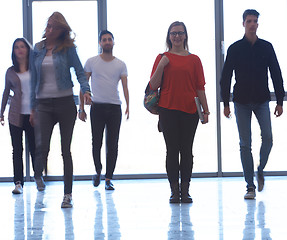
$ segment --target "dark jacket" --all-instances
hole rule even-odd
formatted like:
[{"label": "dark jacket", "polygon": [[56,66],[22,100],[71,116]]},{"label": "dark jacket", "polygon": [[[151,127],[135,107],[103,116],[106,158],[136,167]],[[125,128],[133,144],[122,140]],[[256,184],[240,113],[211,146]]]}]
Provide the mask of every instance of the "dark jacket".
[{"label": "dark jacket", "polygon": [[244,36],[242,39],[232,44],[228,49],[225,63],[222,71],[222,75],[220,83],[221,87],[221,96],[225,106],[229,105],[231,81],[233,70],[235,73],[235,82],[233,90],[233,101],[243,104],[254,103],[262,103],[270,100],[270,92],[268,86],[268,68],[270,72],[278,105],[283,105],[283,100],[285,93],[283,86],[283,80],[279,64],[274,50],[272,44],[262,39],[257,39],[253,46]]}]

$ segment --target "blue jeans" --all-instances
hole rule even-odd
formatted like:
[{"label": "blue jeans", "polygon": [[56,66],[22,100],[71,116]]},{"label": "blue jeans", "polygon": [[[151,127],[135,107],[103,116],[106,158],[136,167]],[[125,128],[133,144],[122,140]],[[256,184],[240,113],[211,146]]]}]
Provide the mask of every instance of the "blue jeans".
[{"label": "blue jeans", "polygon": [[239,134],[240,142],[240,153],[243,169],[245,180],[247,183],[247,188],[250,187],[256,188],[255,187],[253,179],[254,173],[254,168],[253,157],[251,151],[251,122],[252,112],[254,113],[258,121],[261,131],[261,136],[262,142],[260,150],[260,163],[258,167],[258,172],[263,172],[264,167],[266,166],[273,142],[272,137],[271,121],[270,116],[269,103],[268,101],[261,104],[244,104],[234,103],[236,120]]}]

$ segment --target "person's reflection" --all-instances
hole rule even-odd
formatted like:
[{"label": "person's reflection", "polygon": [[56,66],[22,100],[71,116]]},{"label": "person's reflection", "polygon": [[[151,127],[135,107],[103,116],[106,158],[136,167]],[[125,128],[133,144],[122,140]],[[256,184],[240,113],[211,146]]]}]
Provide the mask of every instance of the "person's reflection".
[{"label": "person's reflection", "polygon": [[24,205],[23,194],[18,194],[20,195],[13,195],[14,199],[15,199],[14,206],[14,239],[20,240],[25,239],[25,228],[24,209],[25,209]]},{"label": "person's reflection", "polygon": [[44,207],[45,209],[45,204],[43,203],[44,197],[44,193],[42,192],[37,192],[37,195],[34,208],[33,219],[33,223],[31,231],[31,239],[42,239],[43,233],[44,233],[43,229],[45,213]]},{"label": "person's reflection", "polygon": [[95,193],[95,198],[97,203],[96,208],[96,213],[94,227],[94,239],[103,240],[105,239],[105,235],[103,231],[103,206],[101,197],[101,193],[100,192],[96,190],[94,193]]},{"label": "person's reflection", "polygon": [[273,239],[270,236],[270,230],[269,228],[265,228],[265,207],[264,202],[260,201],[258,204],[258,212],[257,214],[258,226],[261,230],[261,239]]},{"label": "person's reflection", "polygon": [[105,240],[103,239],[116,240],[120,240],[121,238],[120,227],[116,209],[113,198],[112,193],[113,192],[106,192],[105,195],[106,199],[107,219],[107,228],[106,226],[107,231],[106,236],[107,234],[107,238],[105,238],[104,227],[103,219],[104,211],[104,207],[103,205],[101,193],[99,191],[95,191],[95,197],[97,204],[94,228],[94,239]]},{"label": "person's reflection", "polygon": [[190,210],[191,204],[170,204],[171,210],[171,220],[169,225],[168,238],[168,239],[187,240],[193,240],[194,238],[194,232],[192,228],[192,224],[190,218]]},{"label": "person's reflection", "polygon": [[106,198],[107,216],[107,225],[108,239],[111,240],[119,240],[121,239],[121,235],[119,221],[117,214],[116,206],[115,206],[112,194],[114,193],[112,192],[107,192],[106,190]]},{"label": "person's reflection", "polygon": [[245,202],[247,205],[247,211],[245,219],[245,226],[243,232],[243,240],[250,240],[255,239],[255,216],[256,204],[256,200],[246,200]]},{"label": "person's reflection", "polygon": [[64,208],[66,209],[62,209],[63,215],[64,213],[65,229],[65,239],[74,240],[74,234],[73,217],[73,208]]}]

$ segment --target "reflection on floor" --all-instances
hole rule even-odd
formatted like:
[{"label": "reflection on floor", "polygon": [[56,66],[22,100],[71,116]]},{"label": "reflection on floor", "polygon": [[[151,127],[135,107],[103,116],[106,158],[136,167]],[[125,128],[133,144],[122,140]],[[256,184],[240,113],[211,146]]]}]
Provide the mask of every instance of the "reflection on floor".
[{"label": "reflection on floor", "polygon": [[80,181],[74,182],[73,195],[74,207],[70,209],[60,209],[63,194],[63,182],[48,182],[45,193],[37,192],[34,183],[25,183],[24,195],[12,195],[13,183],[0,183],[0,227],[1,239],[78,239],[82,240],[97,239],[122,240],[155,239],[181,240],[197,239],[201,240],[220,239],[234,240],[239,239],[273,239],[278,240],[287,239],[287,223],[286,219],[287,213],[287,177],[266,177],[265,189],[261,193],[257,193],[256,200],[244,200],[245,184],[242,178],[202,178],[192,179],[191,192],[194,202],[193,204],[169,204],[168,201],[170,192],[167,180],[121,180],[113,181],[116,191],[105,191],[103,182],[97,189],[93,187],[91,181]]}]

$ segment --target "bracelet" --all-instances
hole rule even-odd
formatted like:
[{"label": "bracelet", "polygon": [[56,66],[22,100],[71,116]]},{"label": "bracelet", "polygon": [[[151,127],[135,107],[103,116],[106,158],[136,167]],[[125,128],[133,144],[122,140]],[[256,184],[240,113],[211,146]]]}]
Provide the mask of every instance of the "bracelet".
[{"label": "bracelet", "polygon": [[205,115],[210,115],[210,112],[204,112]]},{"label": "bracelet", "polygon": [[80,109],[79,108],[78,113],[81,113],[85,111],[81,109]]}]

